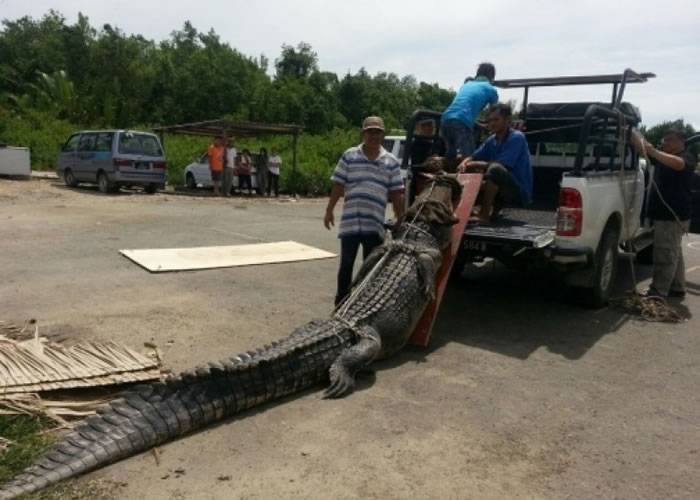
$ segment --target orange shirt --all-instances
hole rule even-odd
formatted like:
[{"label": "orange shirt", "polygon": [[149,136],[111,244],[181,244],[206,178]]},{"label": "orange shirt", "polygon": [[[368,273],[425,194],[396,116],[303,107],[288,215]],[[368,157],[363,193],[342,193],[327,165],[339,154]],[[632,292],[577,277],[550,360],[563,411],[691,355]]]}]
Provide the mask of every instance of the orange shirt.
[{"label": "orange shirt", "polygon": [[211,144],[208,148],[208,154],[210,169],[213,171],[223,171],[224,155],[224,146],[216,146],[215,144]]}]

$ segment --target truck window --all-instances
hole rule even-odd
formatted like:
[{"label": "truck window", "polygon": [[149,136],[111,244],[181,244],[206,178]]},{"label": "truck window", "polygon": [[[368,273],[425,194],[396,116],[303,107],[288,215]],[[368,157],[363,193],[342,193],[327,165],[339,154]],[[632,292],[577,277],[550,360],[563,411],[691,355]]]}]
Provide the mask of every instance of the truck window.
[{"label": "truck window", "polygon": [[61,152],[72,152],[76,151],[80,138],[80,134],[75,134],[69,138],[63,146],[61,150],[63,151]]},{"label": "truck window", "polygon": [[162,156],[163,154],[158,141],[156,137],[151,135],[127,132],[119,134],[119,146],[118,151],[122,154],[128,154],[150,156]]}]

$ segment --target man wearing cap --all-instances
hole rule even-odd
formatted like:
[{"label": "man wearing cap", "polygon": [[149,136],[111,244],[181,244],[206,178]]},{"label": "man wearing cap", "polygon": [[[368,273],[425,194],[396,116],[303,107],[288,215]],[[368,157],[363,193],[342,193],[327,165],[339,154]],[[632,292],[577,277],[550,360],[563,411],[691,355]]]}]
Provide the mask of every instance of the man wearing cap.
[{"label": "man wearing cap", "polygon": [[349,294],[354,263],[360,244],[363,249],[363,258],[367,257],[372,250],[383,242],[386,206],[388,198],[392,203],[394,214],[397,221],[403,216],[404,206],[404,184],[401,176],[399,160],[382,147],[385,134],[383,120],[376,116],[370,116],[364,120],[362,128],[362,144],[344,151],[331,178],[333,185],[324,220],[325,227],[330,230],[335,223],[333,211],[338,200],[344,196],[344,201],[338,234],[341,241],[340,267],[338,274],[335,302],[336,306]]},{"label": "man wearing cap", "polygon": [[685,269],[681,243],[683,234],[687,233],[691,216],[692,200],[691,186],[697,162],[697,157],[685,149],[685,136],[681,129],[671,129],[664,134],[661,149],[657,149],[651,144],[640,136],[633,134],[632,143],[639,152],[645,151],[655,167],[655,182],[659,189],[652,189],[649,204],[649,216],[654,222],[654,241],[653,245],[654,265],[652,282],[647,294],[648,296],[675,297],[683,298],[686,294],[685,283]]}]

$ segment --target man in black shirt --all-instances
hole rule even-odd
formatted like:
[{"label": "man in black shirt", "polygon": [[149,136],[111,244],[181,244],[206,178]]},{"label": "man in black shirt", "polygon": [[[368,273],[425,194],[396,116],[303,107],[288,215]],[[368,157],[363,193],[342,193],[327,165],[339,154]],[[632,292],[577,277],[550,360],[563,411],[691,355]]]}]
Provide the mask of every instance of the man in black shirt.
[{"label": "man in black shirt", "polygon": [[685,135],[680,129],[671,129],[664,135],[661,150],[657,149],[641,137],[634,136],[632,142],[639,151],[645,151],[655,167],[655,183],[659,189],[652,188],[649,205],[649,216],[654,222],[654,262],[653,279],[647,295],[666,297],[685,297],[685,270],[681,242],[683,234],[687,233],[691,216],[692,198],[691,188],[693,175],[697,162],[697,157],[685,149]]}]

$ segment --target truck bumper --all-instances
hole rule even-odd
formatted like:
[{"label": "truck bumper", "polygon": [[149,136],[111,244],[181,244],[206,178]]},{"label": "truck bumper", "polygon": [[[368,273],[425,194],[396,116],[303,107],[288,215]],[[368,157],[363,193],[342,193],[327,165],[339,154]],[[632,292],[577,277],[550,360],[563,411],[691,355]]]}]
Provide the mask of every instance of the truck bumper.
[{"label": "truck bumper", "polygon": [[550,246],[544,250],[545,256],[555,263],[565,265],[580,265],[584,267],[590,265],[593,261],[593,250],[585,247],[566,247]]}]

